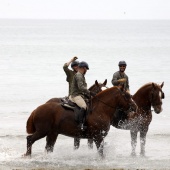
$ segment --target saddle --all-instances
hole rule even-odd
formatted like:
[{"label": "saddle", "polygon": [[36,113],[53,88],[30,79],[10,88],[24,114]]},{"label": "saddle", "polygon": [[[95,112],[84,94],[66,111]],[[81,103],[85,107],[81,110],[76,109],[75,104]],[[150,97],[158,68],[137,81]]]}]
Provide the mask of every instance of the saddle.
[{"label": "saddle", "polygon": [[68,97],[63,97],[61,100],[62,103],[61,104],[63,107],[68,109],[75,110],[76,106],[79,110],[80,108],[77,104],[73,103],[71,100],[70,101]]},{"label": "saddle", "polygon": [[[73,110],[75,117],[74,117],[76,122],[79,123],[80,123],[80,122],[82,118],[81,116],[83,115],[80,115],[81,113],[80,114],[81,110],[80,112],[81,109],[78,105],[70,100],[69,99],[68,97],[65,97],[61,99],[61,103],[62,101],[61,106],[62,106],[66,109],[68,109]],[[83,118],[86,119],[87,113],[86,111],[86,116]]]}]

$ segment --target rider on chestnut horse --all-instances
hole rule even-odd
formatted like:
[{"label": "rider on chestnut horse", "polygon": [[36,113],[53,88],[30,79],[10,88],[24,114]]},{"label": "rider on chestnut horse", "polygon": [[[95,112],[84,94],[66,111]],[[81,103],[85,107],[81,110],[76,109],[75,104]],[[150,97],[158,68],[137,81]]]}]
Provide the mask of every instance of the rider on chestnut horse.
[{"label": "rider on chestnut horse", "polygon": [[91,95],[95,96],[87,89],[87,84],[85,79],[85,75],[87,71],[89,68],[88,64],[85,62],[83,61],[79,63],[78,67],[78,71],[73,78],[71,89],[71,92],[69,98],[72,102],[76,103],[80,108],[79,118],[81,130],[83,130],[87,127],[84,127],[85,118],[87,111],[87,105],[85,101],[85,100],[90,98]]},{"label": "rider on chestnut horse", "polygon": [[118,86],[124,84],[125,90],[129,92],[129,82],[128,77],[125,73],[125,70],[127,65],[125,61],[121,61],[118,63],[119,69],[119,71],[115,72],[113,75],[112,81],[111,81],[113,85],[114,86]]},{"label": "rider on chestnut horse", "polygon": [[[124,85],[125,90],[130,93],[129,86],[129,82],[128,77],[125,73],[125,71],[127,64],[125,61],[119,61],[118,65],[119,67],[119,71],[115,72],[113,75],[112,81],[111,81],[113,85],[113,86],[117,86],[119,87],[123,85]],[[120,121],[119,123],[120,125],[124,122],[123,121],[121,121],[127,117],[127,113],[125,113],[121,110],[119,108],[119,110],[117,109],[115,114],[115,116],[116,114]]]}]

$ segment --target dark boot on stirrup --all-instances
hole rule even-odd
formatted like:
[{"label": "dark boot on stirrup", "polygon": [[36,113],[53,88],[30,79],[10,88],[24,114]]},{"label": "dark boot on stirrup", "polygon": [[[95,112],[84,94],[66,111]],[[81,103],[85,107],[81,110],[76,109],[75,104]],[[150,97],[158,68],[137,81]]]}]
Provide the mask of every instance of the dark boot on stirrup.
[{"label": "dark boot on stirrup", "polygon": [[80,124],[79,125],[82,131],[83,131],[88,128],[86,127],[88,126],[84,126],[85,118],[86,114],[86,110],[83,108],[81,108],[80,111],[79,116],[79,120]]}]

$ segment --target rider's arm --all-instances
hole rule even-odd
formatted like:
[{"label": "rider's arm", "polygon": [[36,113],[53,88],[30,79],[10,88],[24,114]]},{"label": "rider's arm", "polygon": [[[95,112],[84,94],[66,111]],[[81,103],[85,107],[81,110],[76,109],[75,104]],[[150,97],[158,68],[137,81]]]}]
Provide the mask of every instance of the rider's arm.
[{"label": "rider's arm", "polygon": [[71,71],[72,73],[72,70],[68,68],[71,63],[72,62],[76,60],[78,58],[76,56],[74,57],[68,62],[64,64],[63,69],[68,77],[70,74]]},{"label": "rider's arm", "polygon": [[118,86],[119,84],[118,78],[119,79],[117,72],[113,74],[113,76],[112,81],[111,81],[113,86]]},{"label": "rider's arm", "polygon": [[126,80],[127,86],[127,92],[128,90],[130,94],[129,82],[129,80],[128,75],[126,78],[127,82]]},{"label": "rider's arm", "polygon": [[78,59],[77,58],[76,56],[74,57],[70,60],[70,61],[66,63],[67,67],[74,61]]},{"label": "rider's arm", "polygon": [[67,77],[68,78],[70,74],[70,72],[71,72],[73,71],[69,69],[67,65],[67,63],[65,63],[63,67],[64,72],[66,73]]}]

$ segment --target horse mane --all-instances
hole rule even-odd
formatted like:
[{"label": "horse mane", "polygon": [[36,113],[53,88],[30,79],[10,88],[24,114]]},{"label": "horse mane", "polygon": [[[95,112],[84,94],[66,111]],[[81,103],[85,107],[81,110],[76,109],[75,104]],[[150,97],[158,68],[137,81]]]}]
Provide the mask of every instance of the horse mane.
[{"label": "horse mane", "polygon": [[153,84],[158,87],[158,84],[157,84],[153,82],[150,82],[145,84],[141,87],[140,87],[134,95],[136,94],[143,89],[144,89],[152,85]]}]

